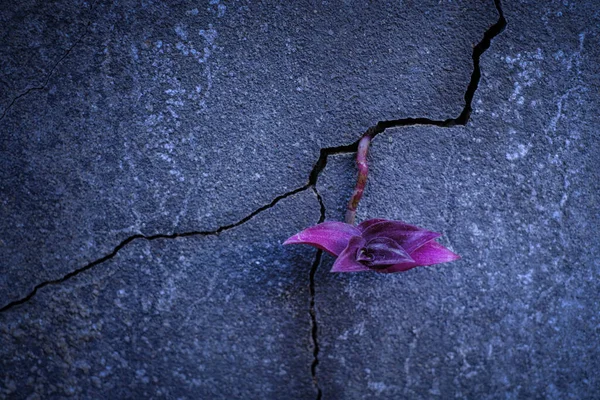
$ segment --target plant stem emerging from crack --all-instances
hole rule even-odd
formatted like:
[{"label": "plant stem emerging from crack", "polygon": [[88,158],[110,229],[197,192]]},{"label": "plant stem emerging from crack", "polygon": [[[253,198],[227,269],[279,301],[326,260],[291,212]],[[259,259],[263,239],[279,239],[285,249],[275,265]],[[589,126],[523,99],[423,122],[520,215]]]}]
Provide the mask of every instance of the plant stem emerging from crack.
[{"label": "plant stem emerging from crack", "polygon": [[370,129],[363,135],[358,144],[356,159],[358,170],[358,174],[356,186],[353,194],[348,204],[345,219],[347,223],[353,225],[355,221],[355,217],[358,205],[363,194],[366,184],[368,176],[368,167],[367,156],[370,143],[374,136],[374,132]]}]

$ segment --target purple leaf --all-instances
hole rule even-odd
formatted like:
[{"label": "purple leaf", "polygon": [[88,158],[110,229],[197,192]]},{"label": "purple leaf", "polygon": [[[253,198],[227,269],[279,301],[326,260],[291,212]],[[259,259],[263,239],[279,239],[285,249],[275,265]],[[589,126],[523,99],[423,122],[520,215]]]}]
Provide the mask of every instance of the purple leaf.
[{"label": "purple leaf", "polygon": [[378,272],[388,273],[405,271],[418,266],[424,266],[453,261],[460,257],[434,240],[442,235],[399,221],[391,221],[383,219],[370,219],[355,227],[349,224],[338,222],[325,222],[306,229],[288,239],[284,244],[302,243],[311,245],[328,252],[338,257],[332,268],[331,272],[353,272],[371,270]]},{"label": "purple leaf", "polygon": [[366,243],[364,239],[359,236],[355,236],[350,239],[348,246],[339,256],[334,263],[331,272],[356,272],[369,270],[369,268],[356,260],[356,256],[359,249]]},{"label": "purple leaf", "polygon": [[423,230],[425,229],[412,225],[408,224],[402,221],[398,221],[383,219],[371,219],[363,221],[356,227],[362,232],[373,226],[377,224],[385,224],[378,229],[389,229],[392,227],[396,229],[402,230],[413,231]]},{"label": "purple leaf", "polygon": [[429,231],[398,221],[384,221],[373,224],[362,232],[362,236],[367,240],[378,237],[387,237],[392,239],[398,243],[409,253],[410,253],[426,243],[442,235],[438,233]]},{"label": "purple leaf", "polygon": [[404,262],[414,262],[410,255],[395,241],[389,238],[383,237],[375,238],[366,243],[363,247],[359,249],[355,259],[369,268],[378,269],[385,268],[391,265]]},{"label": "purple leaf", "polygon": [[286,240],[283,244],[308,244],[328,252],[336,256],[340,254],[347,246],[351,237],[356,236],[360,236],[360,231],[351,225],[340,222],[328,221],[306,229],[293,236]]},{"label": "purple leaf", "polygon": [[400,263],[395,265],[389,266],[388,267],[388,268],[377,271],[378,272],[385,273],[389,273],[404,272],[419,266],[420,265],[415,262],[409,262],[405,263]]},{"label": "purple leaf", "polygon": [[427,266],[440,263],[444,263],[454,261],[461,257],[449,250],[437,242],[431,241],[414,251],[411,255],[417,264],[421,266]]},{"label": "purple leaf", "polygon": [[389,220],[381,219],[368,219],[370,220],[366,220],[357,225],[357,228],[362,232],[366,229],[372,225],[377,223],[382,222],[388,221]]},{"label": "purple leaf", "polygon": [[432,241],[424,245],[411,254],[415,262],[404,262],[393,265],[384,270],[378,271],[383,273],[403,272],[418,266],[429,266],[435,264],[454,261],[461,258],[459,256],[438,243]]}]

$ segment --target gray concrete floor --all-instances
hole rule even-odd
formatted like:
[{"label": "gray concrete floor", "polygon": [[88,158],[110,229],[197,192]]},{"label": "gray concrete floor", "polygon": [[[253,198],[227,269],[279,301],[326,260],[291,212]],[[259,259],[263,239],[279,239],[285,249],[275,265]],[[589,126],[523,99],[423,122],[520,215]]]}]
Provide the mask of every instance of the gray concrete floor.
[{"label": "gray concrete floor", "polygon": [[[531,1],[289,2],[269,4],[246,1],[101,1],[5,2],[0,13],[0,399],[80,398],[259,399],[444,399],[599,398],[600,242],[593,234],[600,224],[600,153],[599,114],[600,12],[596,1]],[[443,234],[440,242],[463,257],[460,261],[393,274],[330,274],[334,258],[307,246],[281,246],[287,237],[322,220],[341,220],[356,179],[354,152],[362,132],[373,126],[382,127],[369,152],[371,173],[357,219],[396,218]]]}]

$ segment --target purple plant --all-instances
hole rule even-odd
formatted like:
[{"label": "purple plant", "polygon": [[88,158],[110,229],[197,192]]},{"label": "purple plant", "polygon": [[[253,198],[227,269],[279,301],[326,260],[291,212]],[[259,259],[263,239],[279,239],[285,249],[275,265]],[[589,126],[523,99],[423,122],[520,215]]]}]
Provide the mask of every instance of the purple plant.
[{"label": "purple plant", "polygon": [[369,219],[355,227],[347,223],[328,221],[306,229],[286,240],[283,244],[308,244],[326,251],[331,254],[338,257],[333,266],[331,272],[354,272],[370,270],[386,273],[405,271],[418,266],[426,266],[455,260],[460,257],[434,240],[442,235],[399,221],[393,221],[382,219]]},{"label": "purple plant", "polygon": [[331,272],[354,272],[370,270],[384,273],[403,272],[418,266],[425,266],[457,260],[459,256],[435,241],[441,234],[399,221],[380,219],[369,219],[354,227],[356,211],[367,181],[368,173],[367,155],[369,146],[374,136],[369,130],[359,141],[356,159],[358,168],[357,184],[348,205],[346,215],[346,223],[329,221],[310,227],[287,239],[283,244],[308,244],[328,252],[337,257]]}]

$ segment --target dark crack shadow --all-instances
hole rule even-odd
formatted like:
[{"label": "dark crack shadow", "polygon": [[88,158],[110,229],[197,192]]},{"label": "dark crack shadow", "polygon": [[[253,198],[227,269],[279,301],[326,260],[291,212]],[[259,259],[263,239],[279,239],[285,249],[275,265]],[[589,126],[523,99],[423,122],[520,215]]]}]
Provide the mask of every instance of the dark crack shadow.
[{"label": "dark crack shadow", "polygon": [[24,297],[9,303],[0,308],[0,312],[6,311],[18,305],[25,303],[35,296],[37,291],[47,286],[60,284],[113,258],[125,247],[133,241],[140,240],[153,241],[159,239],[173,239],[197,236],[215,236],[221,233],[235,228],[247,222],[264,211],[273,207],[282,200],[296,194],[309,189],[312,185],[308,184],[283,194],[275,198],[269,203],[255,210],[251,213],[234,223],[222,226],[214,230],[206,231],[195,231],[177,232],[166,234],[145,235],[141,234],[136,234],[128,237],[115,246],[111,252],[59,278],[42,282],[34,287],[32,291]]},{"label": "dark crack shadow", "polygon": [[[317,392],[317,400],[322,399],[322,392],[317,377],[317,367],[319,363],[319,349],[318,332],[319,334],[315,300],[316,293],[315,286],[315,276],[322,259],[323,251],[319,249],[316,251],[315,256],[309,275],[309,293],[310,297],[309,306],[309,312],[311,320],[311,335],[313,346],[313,360],[311,364],[311,374],[314,385]],[[316,187],[316,180],[312,187],[320,205],[320,217],[318,223],[324,222],[326,214],[326,210],[324,202]]]}]

